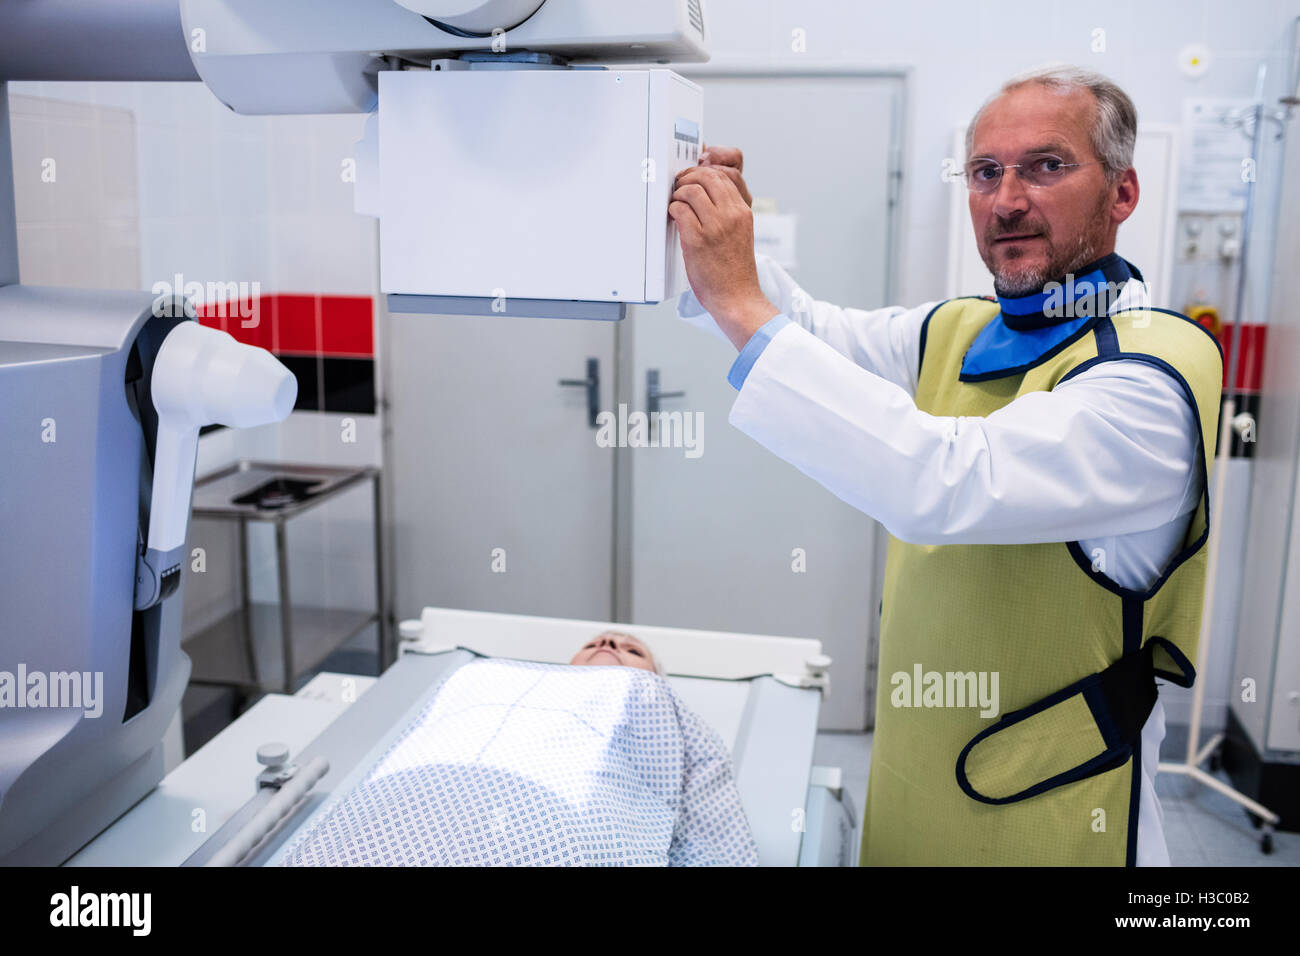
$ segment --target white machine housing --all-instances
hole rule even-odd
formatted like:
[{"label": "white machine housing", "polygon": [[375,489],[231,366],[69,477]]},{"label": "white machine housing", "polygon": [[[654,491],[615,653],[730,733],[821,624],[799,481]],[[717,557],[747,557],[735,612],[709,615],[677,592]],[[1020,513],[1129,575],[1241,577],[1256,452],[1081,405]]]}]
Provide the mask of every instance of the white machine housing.
[{"label": "white machine housing", "polygon": [[[688,289],[675,223],[666,214],[676,174],[697,164],[701,147],[702,90],[670,70],[393,71],[379,75],[377,210],[380,223],[381,290],[389,294],[624,303],[660,302]],[[358,179],[376,173],[360,159],[374,150],[358,149]]]},{"label": "white machine housing", "polygon": [[[388,0],[179,0],[182,23],[195,69],[214,94],[236,112],[250,114],[369,112],[376,108],[376,74],[401,62],[426,65],[432,60],[487,49],[496,57],[523,51],[546,54],[568,63],[706,62],[704,0],[546,0],[521,22],[513,23],[528,6],[490,0],[399,3]],[[441,17],[423,15],[409,8],[446,11]],[[496,16],[503,20],[492,30],[481,29]]]},{"label": "white machine housing", "polygon": [[381,284],[391,311],[621,319],[628,303],[658,303],[688,289],[675,227],[666,213],[675,175],[697,161],[702,145],[702,96],[699,87],[666,70],[606,68],[606,64],[708,60],[702,0],[276,0],[178,0],[194,69],[216,96],[239,113],[379,112],[357,150],[356,209],[381,220]]}]

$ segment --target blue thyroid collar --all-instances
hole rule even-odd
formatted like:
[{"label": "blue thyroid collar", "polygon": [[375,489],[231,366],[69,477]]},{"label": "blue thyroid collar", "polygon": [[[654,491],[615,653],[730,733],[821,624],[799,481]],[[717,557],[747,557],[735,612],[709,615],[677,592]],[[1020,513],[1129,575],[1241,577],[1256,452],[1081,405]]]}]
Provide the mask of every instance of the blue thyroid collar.
[{"label": "blue thyroid collar", "polygon": [[1016,297],[998,296],[1001,310],[979,333],[964,357],[959,379],[968,382],[998,378],[1024,371],[1060,351],[1089,330],[1099,317],[1109,313],[1114,297],[1130,278],[1143,279],[1138,269],[1113,252],[1083,268],[1077,277],[1067,276],[1065,282],[1049,283],[1042,292]]}]

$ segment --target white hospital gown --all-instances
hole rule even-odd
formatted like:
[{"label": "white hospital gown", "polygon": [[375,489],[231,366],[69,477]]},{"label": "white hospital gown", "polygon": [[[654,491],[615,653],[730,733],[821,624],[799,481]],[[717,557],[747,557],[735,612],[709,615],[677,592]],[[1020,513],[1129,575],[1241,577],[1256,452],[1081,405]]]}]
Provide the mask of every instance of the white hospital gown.
[{"label": "white hospital gown", "polygon": [[757,852],[735,784],[728,750],[716,733],[681,703],[666,680],[652,672],[622,667],[578,667],[483,659],[458,668],[356,787],[315,818],[280,858],[285,865],[756,865]]}]

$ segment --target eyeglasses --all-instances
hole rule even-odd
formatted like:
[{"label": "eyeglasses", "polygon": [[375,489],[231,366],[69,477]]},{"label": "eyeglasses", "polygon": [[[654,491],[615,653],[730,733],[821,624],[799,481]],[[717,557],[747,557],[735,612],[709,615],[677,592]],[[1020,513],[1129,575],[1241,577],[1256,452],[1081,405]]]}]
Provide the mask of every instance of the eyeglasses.
[{"label": "eyeglasses", "polygon": [[1069,175],[1069,170],[1084,166],[1101,164],[1097,162],[1079,163],[1067,163],[1058,157],[1049,155],[1027,157],[1025,162],[1005,166],[988,159],[973,160],[961,174],[965,179],[970,190],[982,194],[990,194],[998,190],[1006,169],[1018,169],[1017,176],[1025,185],[1036,188],[1046,188],[1058,183]]}]

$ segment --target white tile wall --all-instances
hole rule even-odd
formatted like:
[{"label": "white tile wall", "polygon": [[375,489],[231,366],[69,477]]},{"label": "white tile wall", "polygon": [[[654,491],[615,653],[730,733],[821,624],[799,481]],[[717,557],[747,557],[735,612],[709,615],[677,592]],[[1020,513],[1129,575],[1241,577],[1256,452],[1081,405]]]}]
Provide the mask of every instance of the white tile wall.
[{"label": "white tile wall", "polygon": [[17,93],[10,100],[20,272],[21,280],[30,284],[120,289],[137,288],[141,254],[135,125],[131,111],[87,102],[65,102]]}]

